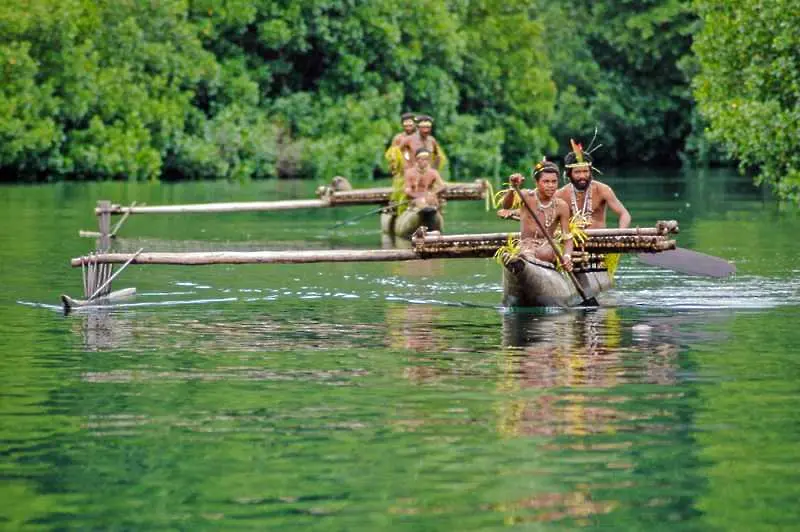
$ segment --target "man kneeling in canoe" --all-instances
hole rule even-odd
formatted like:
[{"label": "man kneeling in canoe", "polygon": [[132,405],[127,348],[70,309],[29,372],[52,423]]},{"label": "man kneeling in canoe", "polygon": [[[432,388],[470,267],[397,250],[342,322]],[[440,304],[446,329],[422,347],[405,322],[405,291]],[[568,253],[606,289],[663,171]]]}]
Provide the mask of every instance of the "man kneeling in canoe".
[{"label": "man kneeling in canoe", "polygon": [[409,201],[411,206],[421,209],[428,207],[433,207],[438,208],[439,204],[439,200],[438,193],[443,190],[446,186],[438,171],[430,167],[431,152],[428,148],[422,147],[416,150],[415,155],[415,164],[409,167],[405,172],[405,193]]},{"label": "man kneeling in canoe", "polygon": [[[564,270],[572,271],[571,255],[573,248],[572,236],[569,230],[570,209],[566,202],[554,196],[558,188],[559,166],[552,162],[544,161],[536,164],[533,170],[533,176],[537,185],[534,190],[521,190],[524,199],[537,216],[539,220],[546,229],[548,235],[555,240],[554,236],[557,228],[561,229],[561,239],[564,243]],[[520,246],[522,256],[527,255],[543,261],[556,263],[556,255],[527,208],[520,208],[521,235]],[[502,200],[502,208],[510,209],[514,203],[515,191],[512,189],[507,191]],[[518,173],[510,175],[509,181],[512,185],[520,187],[524,181],[524,176]]]}]

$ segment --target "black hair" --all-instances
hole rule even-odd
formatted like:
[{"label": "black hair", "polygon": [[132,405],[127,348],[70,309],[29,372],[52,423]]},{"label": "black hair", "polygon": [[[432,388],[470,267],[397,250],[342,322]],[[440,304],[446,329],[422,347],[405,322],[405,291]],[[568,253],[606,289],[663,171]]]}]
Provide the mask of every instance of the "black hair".
[{"label": "black hair", "polygon": [[414,120],[415,118],[415,114],[411,112],[406,112],[402,114],[401,115],[401,121],[405,122],[404,121],[409,119]]},{"label": "black hair", "polygon": [[428,115],[417,115],[416,118],[417,123],[424,121],[429,121],[432,123],[434,122],[433,118]]},{"label": "black hair", "polygon": [[555,173],[557,177],[560,175],[560,171],[559,166],[555,163],[551,161],[546,161],[538,163],[534,166],[532,176],[537,182],[545,173]]},{"label": "black hair", "polygon": [[423,146],[419,148],[418,148],[415,153],[415,156],[417,156],[421,153],[426,153],[430,154],[431,152],[432,151]]}]

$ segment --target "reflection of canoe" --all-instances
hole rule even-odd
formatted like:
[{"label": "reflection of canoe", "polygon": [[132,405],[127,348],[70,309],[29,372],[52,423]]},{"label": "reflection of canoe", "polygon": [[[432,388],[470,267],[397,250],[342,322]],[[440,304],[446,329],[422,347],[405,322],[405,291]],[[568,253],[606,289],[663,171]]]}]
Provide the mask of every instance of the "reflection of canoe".
[{"label": "reflection of canoe", "polygon": [[443,226],[443,218],[440,211],[437,207],[427,206],[422,208],[410,207],[404,211],[398,216],[391,212],[384,212],[381,216],[381,228],[383,233],[407,239],[409,239],[418,228],[423,226],[426,227],[431,231],[441,231]]},{"label": "reflection of canoe", "polygon": [[[518,257],[511,260],[503,269],[504,306],[527,307],[574,306],[580,304],[582,299],[572,282],[558,271],[549,263],[525,257]],[[604,265],[595,263],[581,268],[576,266],[575,275],[589,299],[612,287],[613,282]]]},{"label": "reflection of canoe", "polygon": [[69,312],[72,308],[99,306],[112,304],[135,296],[136,292],[136,288],[132,287],[111,292],[107,295],[98,297],[92,300],[85,300],[75,299],[67,295],[62,295],[61,298],[65,312]]}]

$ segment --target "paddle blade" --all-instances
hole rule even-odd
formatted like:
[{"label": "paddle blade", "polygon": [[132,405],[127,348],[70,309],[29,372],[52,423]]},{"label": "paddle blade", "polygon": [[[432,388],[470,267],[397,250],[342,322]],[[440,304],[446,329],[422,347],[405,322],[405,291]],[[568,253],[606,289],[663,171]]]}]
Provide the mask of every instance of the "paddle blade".
[{"label": "paddle blade", "polygon": [[726,277],[732,275],[736,270],[735,266],[726,260],[713,256],[682,248],[655,253],[637,253],[637,258],[646,264],[672,270],[689,275],[715,277]]}]

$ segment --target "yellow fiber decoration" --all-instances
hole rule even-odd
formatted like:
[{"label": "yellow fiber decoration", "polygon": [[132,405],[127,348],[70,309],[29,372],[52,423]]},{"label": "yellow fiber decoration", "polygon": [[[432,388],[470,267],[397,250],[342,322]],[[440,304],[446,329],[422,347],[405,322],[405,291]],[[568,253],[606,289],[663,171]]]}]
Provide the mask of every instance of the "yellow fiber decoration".
[{"label": "yellow fiber decoration", "polygon": [[621,254],[617,253],[605,254],[605,263],[607,267],[608,271],[608,275],[613,279],[616,270],[619,264],[621,258]]},{"label": "yellow fiber decoration", "polygon": [[521,252],[520,240],[509,235],[507,243],[498,248],[494,255],[494,259],[498,264],[503,265],[507,264],[513,259],[519,256]]},{"label": "yellow fiber decoration", "polygon": [[[501,207],[502,200],[506,193],[512,190],[509,183],[503,183],[504,188],[496,192],[495,192],[491,183],[488,183],[488,192],[486,196],[486,209],[487,211],[491,209],[496,210]],[[520,195],[515,193],[511,208],[512,209],[520,209],[522,206]]]},{"label": "yellow fiber decoration", "polygon": [[409,199],[406,195],[405,190],[405,179],[403,173],[393,175],[392,187],[392,191],[390,195],[390,203],[396,205],[396,216],[402,214],[407,208]]},{"label": "yellow fiber decoration", "polygon": [[569,229],[573,237],[575,247],[582,247],[588,238],[587,234],[583,229],[591,225],[591,220],[588,216],[577,213],[572,216],[569,222]]},{"label": "yellow fiber decoration", "polygon": [[405,192],[405,180],[404,176],[405,160],[402,151],[399,146],[393,146],[388,147],[384,155],[389,164],[393,176],[392,187],[392,191],[390,195],[390,203],[397,205],[395,214],[400,215],[407,207],[407,198]]},{"label": "yellow fiber decoration", "polygon": [[403,174],[405,166],[405,160],[402,151],[399,146],[392,145],[385,152],[384,156],[388,163],[392,175]]},{"label": "yellow fiber decoration", "polygon": [[448,159],[444,151],[437,142],[436,148],[434,150],[434,157],[438,156],[440,160],[438,170],[441,174],[444,171],[448,161]]}]

